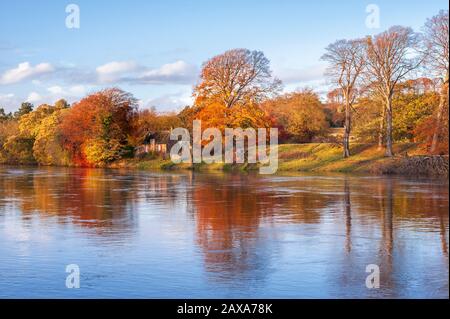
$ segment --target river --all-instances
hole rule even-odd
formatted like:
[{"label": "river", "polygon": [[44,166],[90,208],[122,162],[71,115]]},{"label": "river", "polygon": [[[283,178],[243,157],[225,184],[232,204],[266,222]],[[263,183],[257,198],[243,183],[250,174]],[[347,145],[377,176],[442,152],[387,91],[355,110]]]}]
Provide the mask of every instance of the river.
[{"label": "river", "polygon": [[[448,256],[449,222],[449,180],[411,179],[397,177],[341,175],[283,175],[265,176],[249,174],[138,171],[71,168],[38,168],[0,167],[0,298],[217,298],[449,298],[449,263]],[[66,265],[76,264],[80,271],[80,288],[66,288]],[[366,288],[367,264],[379,267],[379,288]]]}]

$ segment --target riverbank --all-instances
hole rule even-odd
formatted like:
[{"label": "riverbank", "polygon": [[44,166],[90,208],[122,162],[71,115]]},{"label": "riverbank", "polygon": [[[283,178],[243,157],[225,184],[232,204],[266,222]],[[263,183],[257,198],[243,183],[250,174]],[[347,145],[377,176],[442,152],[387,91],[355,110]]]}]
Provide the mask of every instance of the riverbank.
[{"label": "riverbank", "polygon": [[[448,156],[427,156],[415,143],[400,143],[393,146],[396,156],[392,158],[385,158],[383,150],[378,150],[377,145],[367,144],[353,144],[351,148],[352,157],[346,159],[342,159],[342,147],[336,144],[326,143],[311,143],[309,144],[287,144],[279,146],[279,161],[278,172],[331,172],[354,173],[387,174],[396,174],[412,176],[416,175],[448,177],[449,165]],[[203,171],[219,170],[228,171],[250,171],[258,169],[259,165],[251,164],[225,164],[221,163],[208,165],[204,164],[174,164],[169,159],[154,158],[150,159],[128,159],[112,163],[107,167],[114,168],[131,168],[147,170],[156,169],[168,170],[179,169],[189,169]]]}]

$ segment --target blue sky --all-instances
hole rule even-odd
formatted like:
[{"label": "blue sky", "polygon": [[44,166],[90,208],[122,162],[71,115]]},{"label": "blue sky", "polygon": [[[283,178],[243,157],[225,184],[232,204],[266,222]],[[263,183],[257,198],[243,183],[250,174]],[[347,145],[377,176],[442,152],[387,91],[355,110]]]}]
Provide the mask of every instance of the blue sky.
[{"label": "blue sky", "polygon": [[[448,9],[448,2],[443,0],[398,0],[394,1],[332,0],[280,0],[235,0],[195,1],[191,0],[147,1],[124,1],[82,0],[64,1],[46,0],[36,1],[11,0],[0,2],[0,106],[10,111],[16,109],[21,101],[28,100],[37,105],[41,103],[52,103],[60,96],[74,102],[86,94],[106,87],[117,86],[134,94],[143,107],[156,106],[159,111],[178,110],[188,103],[202,63],[213,56],[232,48],[243,48],[262,50],[270,60],[274,75],[283,80],[286,92],[308,86],[321,91],[326,83],[323,75],[324,63],[319,60],[326,46],[338,39],[359,37],[380,32],[393,25],[411,26],[418,32],[427,18],[433,16],[441,9]],[[80,29],[70,29],[66,27],[66,6],[72,2],[80,7]],[[370,4],[376,4],[380,10],[380,27],[375,29],[366,27],[366,7]]]}]

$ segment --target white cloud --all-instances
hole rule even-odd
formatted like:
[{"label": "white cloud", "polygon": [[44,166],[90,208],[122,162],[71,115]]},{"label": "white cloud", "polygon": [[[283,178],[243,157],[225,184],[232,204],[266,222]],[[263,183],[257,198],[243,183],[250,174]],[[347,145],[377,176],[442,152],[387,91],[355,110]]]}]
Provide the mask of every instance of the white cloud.
[{"label": "white cloud", "polygon": [[48,91],[53,94],[61,94],[63,91],[62,87],[58,86],[54,86],[47,88]]},{"label": "white cloud", "polygon": [[66,99],[70,103],[78,100],[84,96],[87,92],[87,88],[82,85],[78,85],[67,87],[63,87],[57,85],[46,88],[46,92],[42,94],[35,91],[31,92],[26,100],[28,102],[38,105],[46,103],[51,104],[62,98]]},{"label": "white cloud", "polygon": [[87,90],[87,88],[83,85],[77,85],[70,87],[68,92],[73,95],[76,96],[82,96],[86,94]]},{"label": "white cloud", "polygon": [[159,69],[151,70],[145,73],[144,72],[144,76],[154,77],[167,76],[179,75],[183,75],[187,73],[192,70],[191,66],[185,62],[180,60],[173,63],[167,64],[162,65]]},{"label": "white cloud", "polygon": [[10,93],[6,94],[0,94],[0,101],[12,98],[14,97],[14,94]]},{"label": "white cloud", "polygon": [[14,111],[21,102],[26,101],[38,105],[45,103],[51,104],[62,97],[70,103],[77,101],[91,91],[98,90],[111,85],[170,85],[178,87],[179,93],[171,93],[159,96],[157,95],[143,102],[144,106],[153,105],[168,110],[176,109],[192,103],[191,86],[196,80],[199,73],[198,67],[181,60],[172,63],[164,64],[158,67],[152,68],[141,65],[134,61],[115,61],[103,64],[96,68],[84,69],[73,66],[68,67],[60,64],[54,66],[48,63],[43,63],[35,65],[25,62],[0,74],[0,84],[9,84],[29,80],[28,94],[13,95],[4,93],[0,95],[0,106]]},{"label": "white cloud", "polygon": [[324,78],[324,74],[326,69],[326,64],[319,64],[300,69],[286,68],[281,68],[275,72],[276,76],[282,80],[284,84],[301,83],[306,83],[321,80]]},{"label": "white cloud", "polygon": [[47,88],[47,91],[51,93],[52,95],[57,96],[63,96],[67,95],[72,96],[80,96],[85,94],[86,92],[86,87],[83,85],[77,85],[65,88],[57,85],[56,86],[52,86]]},{"label": "white cloud", "polygon": [[150,83],[156,84],[169,83],[182,83],[184,84],[193,82],[198,74],[198,71],[196,67],[183,61],[180,60],[173,63],[163,65],[159,68],[146,71],[142,74],[133,80],[130,78],[131,82]]},{"label": "white cloud", "polygon": [[57,86],[52,86],[47,88],[48,93],[49,92],[56,97],[60,96],[81,96],[85,94],[86,94],[87,88],[83,85],[76,85],[64,88],[64,87],[59,86],[55,85]]},{"label": "white cloud", "polygon": [[115,61],[107,63],[96,68],[97,79],[101,83],[114,83],[147,84],[193,84],[198,73],[198,68],[195,66],[180,60],[175,62],[162,65],[161,67],[152,69],[147,67],[138,65],[135,61]]},{"label": "white cloud", "polygon": [[[28,62],[20,63],[17,67],[4,71],[0,76],[0,84],[14,84],[26,80],[30,80],[33,85],[38,86],[46,85],[44,79],[49,80],[58,80],[70,84],[84,84],[88,85],[119,84],[123,83],[130,84],[153,84],[157,85],[166,84],[181,85],[194,83],[199,73],[198,67],[181,60],[166,64],[156,68],[152,68],[141,65],[134,61],[113,61],[99,66],[94,69],[84,69],[73,66],[61,65],[54,66],[49,63],[41,63],[34,66]],[[47,75],[43,80],[42,76]]]},{"label": "white cloud", "polygon": [[193,101],[192,95],[189,89],[187,91],[167,94],[154,98],[144,101],[139,101],[139,106],[143,108],[147,108],[154,107],[159,111],[169,111],[180,110],[187,105],[192,105]]},{"label": "white cloud", "polygon": [[113,82],[119,79],[121,75],[131,72],[135,71],[139,65],[133,61],[124,61],[120,62],[114,61],[100,66],[96,68],[96,71],[100,82]]},{"label": "white cloud", "polygon": [[17,96],[12,93],[4,94],[6,93],[0,93],[0,107],[2,107],[9,112],[10,111],[16,111],[19,105],[24,101],[30,102],[37,106],[44,103],[51,104],[62,98],[67,100],[70,103],[72,103],[79,100],[87,94],[88,90],[93,89],[89,86],[79,85],[69,86],[67,87],[55,85],[56,86],[50,86],[43,90],[31,91],[26,98],[23,96]]},{"label": "white cloud", "polygon": [[29,94],[27,99],[26,100],[27,102],[34,103],[42,101],[43,97],[38,93],[33,91]]},{"label": "white cloud", "polygon": [[49,73],[54,71],[54,67],[48,63],[42,63],[35,65],[37,66],[33,66],[28,62],[21,63],[15,68],[5,71],[0,77],[0,84],[11,84],[16,83],[21,81],[39,76],[43,74]]},{"label": "white cloud", "polygon": [[14,94],[13,93],[9,93],[5,94],[0,93],[0,108],[4,108],[6,112],[13,111],[14,109],[13,105],[17,105],[19,104],[18,100]]}]

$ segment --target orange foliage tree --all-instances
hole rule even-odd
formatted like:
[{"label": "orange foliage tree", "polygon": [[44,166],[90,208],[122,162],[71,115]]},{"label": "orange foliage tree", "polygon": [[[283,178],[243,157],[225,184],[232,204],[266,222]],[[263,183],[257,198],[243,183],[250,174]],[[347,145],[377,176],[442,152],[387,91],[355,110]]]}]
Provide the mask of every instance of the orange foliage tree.
[{"label": "orange foliage tree", "polygon": [[125,155],[128,145],[128,138],[132,130],[132,122],[136,114],[137,106],[137,102],[132,95],[116,88],[101,91],[90,95],[75,104],[64,118],[61,124],[62,139],[64,147],[69,151],[72,156],[74,163],[87,166],[100,164],[112,161],[120,158]]},{"label": "orange foliage tree", "polygon": [[227,108],[231,108],[237,105],[245,105],[250,101],[259,102],[277,93],[282,83],[277,79],[272,77],[272,73],[270,67],[270,62],[261,51],[251,51],[247,49],[233,49],[212,58],[204,63],[201,75],[201,82],[195,87],[194,96],[198,99],[214,99],[223,104]]},{"label": "orange foliage tree", "polygon": [[132,136],[131,143],[136,146],[142,143],[147,135],[147,134],[151,132],[166,131],[179,127],[181,127],[183,123],[176,113],[171,112],[167,113],[159,114],[153,106],[152,108],[148,109],[140,110],[136,115],[132,124],[133,126],[133,132]]},{"label": "orange foliage tree", "polygon": [[304,91],[287,94],[266,102],[263,104],[263,108],[270,116],[280,131],[280,138],[294,142],[311,142],[313,138],[322,134],[329,127],[329,123],[327,122],[324,107],[317,94],[310,90],[304,90]]},{"label": "orange foliage tree", "polygon": [[183,112],[190,119],[197,119],[202,121],[202,127],[215,127],[223,130],[228,127],[257,128],[269,127],[271,123],[270,118],[260,107],[261,102],[277,95],[282,83],[272,76],[269,60],[264,56],[263,52],[244,49],[233,49],[214,57],[204,63],[201,75],[201,81],[194,89],[193,94],[195,98],[194,107]]}]

